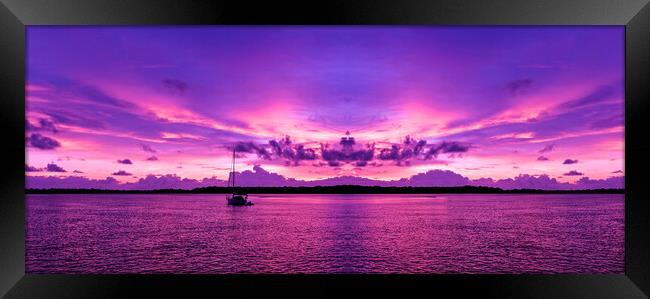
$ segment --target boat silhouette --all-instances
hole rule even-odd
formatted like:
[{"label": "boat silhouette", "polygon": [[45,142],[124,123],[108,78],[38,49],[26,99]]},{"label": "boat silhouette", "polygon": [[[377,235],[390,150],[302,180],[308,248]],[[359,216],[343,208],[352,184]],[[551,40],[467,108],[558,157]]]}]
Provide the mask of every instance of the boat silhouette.
[{"label": "boat silhouette", "polygon": [[235,148],[233,145],[233,152],[231,169],[230,176],[228,182],[228,187],[230,187],[232,182],[232,194],[226,196],[226,198],[228,205],[237,206],[252,206],[254,203],[248,200],[248,194],[244,192],[236,190],[235,185]]}]

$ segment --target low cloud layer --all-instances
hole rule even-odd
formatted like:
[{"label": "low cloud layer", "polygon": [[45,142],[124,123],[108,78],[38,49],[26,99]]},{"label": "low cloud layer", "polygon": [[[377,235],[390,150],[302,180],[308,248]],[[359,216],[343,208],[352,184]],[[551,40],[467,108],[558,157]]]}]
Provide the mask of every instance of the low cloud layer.
[{"label": "low cloud layer", "polygon": [[[507,190],[516,189],[567,190],[598,189],[605,188],[620,189],[624,188],[624,176],[615,176],[604,179],[592,179],[584,177],[574,183],[564,183],[545,175],[534,175],[522,174],[512,178],[496,180],[489,178],[482,178],[473,180],[451,171],[445,170],[432,170],[399,180],[383,181],[351,176],[344,176],[312,181],[299,180],[272,173],[256,165],[254,169],[236,173],[236,179],[239,186],[265,186],[269,187],[288,186],[322,186],[345,185],[380,186],[407,187],[405,186],[422,187],[481,186],[502,188]],[[174,174],[166,175],[148,175],[132,183],[122,183],[111,177],[101,180],[87,178],[80,176],[59,177],[55,176],[27,176],[27,188],[43,189],[54,188],[87,188],[129,190],[180,189],[191,189],[200,187],[227,186],[227,178],[223,179],[212,177],[199,180],[195,179],[182,178]],[[119,171],[112,174],[117,176],[130,174],[124,171]]]}]

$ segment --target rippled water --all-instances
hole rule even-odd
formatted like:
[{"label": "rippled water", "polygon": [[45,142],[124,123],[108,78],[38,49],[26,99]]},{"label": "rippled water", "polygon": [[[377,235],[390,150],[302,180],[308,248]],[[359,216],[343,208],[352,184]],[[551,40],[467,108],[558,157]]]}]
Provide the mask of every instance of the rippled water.
[{"label": "rippled water", "polygon": [[28,273],[597,273],[622,273],[624,269],[624,195],[250,195],[256,205],[251,207],[226,206],[224,195],[183,195],[103,194],[99,195],[27,195],[27,251],[26,264]]}]

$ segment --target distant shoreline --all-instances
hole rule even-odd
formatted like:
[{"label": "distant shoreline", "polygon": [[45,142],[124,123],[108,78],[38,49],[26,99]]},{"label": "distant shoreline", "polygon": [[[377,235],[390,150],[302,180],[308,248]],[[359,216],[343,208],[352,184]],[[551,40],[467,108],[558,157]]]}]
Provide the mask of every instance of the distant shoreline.
[{"label": "distant shoreline", "polygon": [[[235,190],[239,192],[246,192],[250,194],[429,194],[433,193],[440,194],[625,194],[625,189],[598,189],[576,190],[552,190],[530,189],[520,189],[506,190],[498,188],[488,187],[465,186],[457,187],[389,187],[369,186],[347,185],[338,185],[336,186],[294,187],[240,187]],[[83,189],[25,189],[25,194],[145,194],[224,194],[232,192],[232,188],[222,187],[204,187],[189,190],[181,189],[132,190]]]}]

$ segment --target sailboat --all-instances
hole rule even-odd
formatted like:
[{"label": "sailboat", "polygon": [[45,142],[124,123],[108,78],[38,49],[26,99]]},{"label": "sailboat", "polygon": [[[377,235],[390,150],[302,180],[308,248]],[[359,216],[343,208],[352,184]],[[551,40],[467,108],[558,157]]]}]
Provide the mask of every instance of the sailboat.
[{"label": "sailboat", "polygon": [[228,205],[239,206],[252,206],[254,203],[248,200],[248,195],[244,192],[237,192],[235,188],[235,149],[233,146],[233,152],[231,170],[231,174],[228,183],[229,187],[232,180],[232,194],[226,196],[226,198]]}]

